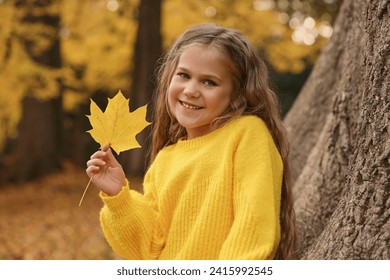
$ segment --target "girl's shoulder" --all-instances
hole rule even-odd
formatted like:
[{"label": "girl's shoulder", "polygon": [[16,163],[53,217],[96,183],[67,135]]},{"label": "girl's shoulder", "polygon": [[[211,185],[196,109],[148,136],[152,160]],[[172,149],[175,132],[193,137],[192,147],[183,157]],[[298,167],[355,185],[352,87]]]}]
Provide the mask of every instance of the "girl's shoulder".
[{"label": "girl's shoulder", "polygon": [[264,123],[264,121],[260,118],[258,116],[252,115],[245,115],[234,118],[231,122],[231,123],[235,123],[238,124],[238,123],[242,124],[246,123],[247,124],[252,124],[254,125]]},{"label": "girl's shoulder", "polygon": [[272,134],[264,120],[259,117],[252,115],[245,115],[247,116],[242,116],[231,121],[229,125],[230,129],[229,136],[225,136],[231,139],[231,141],[238,143],[250,143],[253,145],[263,145],[263,147],[265,143],[272,143],[274,142]]},{"label": "girl's shoulder", "polygon": [[253,115],[245,115],[234,119],[227,124],[230,128],[230,130],[243,132],[245,131],[258,133],[261,132],[268,133],[269,131],[266,124],[263,119]]}]

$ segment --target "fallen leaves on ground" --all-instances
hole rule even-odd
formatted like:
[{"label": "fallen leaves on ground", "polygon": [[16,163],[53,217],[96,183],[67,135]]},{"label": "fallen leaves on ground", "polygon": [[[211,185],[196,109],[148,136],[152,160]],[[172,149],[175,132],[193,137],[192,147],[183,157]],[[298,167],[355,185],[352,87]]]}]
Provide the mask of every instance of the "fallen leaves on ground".
[{"label": "fallen leaves on ground", "polygon": [[[4,259],[75,260],[121,259],[118,255],[114,253],[104,238],[99,221],[99,214],[102,204],[96,188],[90,188],[90,195],[86,198],[82,207],[78,207],[78,201],[83,190],[88,181],[88,177],[83,170],[67,164],[64,171],[24,185],[9,185],[0,188],[0,259]],[[139,188],[140,180],[132,180],[134,185]]]}]

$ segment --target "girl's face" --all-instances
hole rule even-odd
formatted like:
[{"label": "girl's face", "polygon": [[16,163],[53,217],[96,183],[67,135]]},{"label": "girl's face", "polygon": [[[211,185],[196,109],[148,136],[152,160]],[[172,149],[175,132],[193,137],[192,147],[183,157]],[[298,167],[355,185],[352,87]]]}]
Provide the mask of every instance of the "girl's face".
[{"label": "girl's face", "polygon": [[189,140],[206,134],[212,131],[210,124],[216,118],[222,115],[228,107],[231,99],[233,88],[233,76],[230,70],[224,62],[221,56],[215,48],[201,45],[194,45],[186,48],[180,56],[177,66],[169,86],[167,95],[169,107],[171,112],[180,124],[186,129]]}]

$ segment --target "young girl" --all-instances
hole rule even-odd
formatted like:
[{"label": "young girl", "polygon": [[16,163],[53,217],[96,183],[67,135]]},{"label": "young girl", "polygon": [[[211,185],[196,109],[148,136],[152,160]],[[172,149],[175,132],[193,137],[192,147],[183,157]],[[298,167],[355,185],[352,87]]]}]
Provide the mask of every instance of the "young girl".
[{"label": "young girl", "polygon": [[153,124],[151,164],[144,178],[144,195],[130,189],[124,173],[108,146],[93,154],[87,164],[87,175],[93,177],[93,184],[99,188],[104,205],[101,211],[101,224],[105,235],[112,248],[125,259],[292,259],[295,246],[294,219],[287,161],[288,149],[275,94],[269,86],[266,66],[256,53],[255,49],[241,33],[212,24],[205,24],[190,28],[175,42],[162,61],[158,74],[158,84]]}]

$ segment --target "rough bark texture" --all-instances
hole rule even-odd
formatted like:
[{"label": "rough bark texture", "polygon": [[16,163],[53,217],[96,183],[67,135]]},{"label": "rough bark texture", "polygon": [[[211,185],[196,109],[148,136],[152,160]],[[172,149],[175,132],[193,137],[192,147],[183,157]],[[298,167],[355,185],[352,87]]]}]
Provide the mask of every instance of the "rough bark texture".
[{"label": "rough bark texture", "polygon": [[333,36],[321,55],[310,77],[297,100],[285,119],[291,143],[291,160],[296,181],[294,187],[296,198],[297,225],[302,244],[302,258],[313,259],[390,259],[390,126],[389,122],[390,96],[389,90],[390,72],[390,0],[384,0],[345,0],[338,16]]}]

